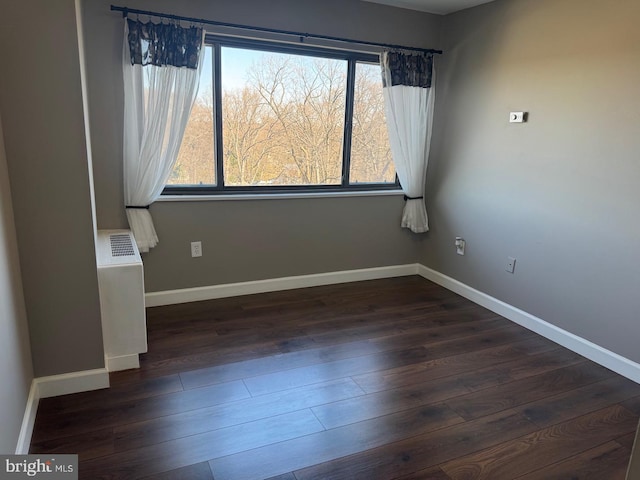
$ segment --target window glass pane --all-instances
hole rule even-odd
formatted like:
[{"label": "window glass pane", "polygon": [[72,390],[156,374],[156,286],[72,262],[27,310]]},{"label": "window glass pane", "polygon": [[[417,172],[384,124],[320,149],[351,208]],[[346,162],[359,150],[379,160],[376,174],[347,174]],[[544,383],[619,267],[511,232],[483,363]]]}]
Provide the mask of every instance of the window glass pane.
[{"label": "window glass pane", "polygon": [[395,183],[395,169],[392,161],[386,125],[380,66],[371,64],[357,63],[356,68],[353,122],[350,169],[350,183]]},{"label": "window glass pane", "polygon": [[197,98],[193,107],[189,121],[186,128],[176,164],[168,181],[168,185],[216,185],[215,170],[213,104],[212,69],[212,47],[206,47],[203,68],[201,74]]},{"label": "window glass pane", "polygon": [[339,185],[341,181],[342,148],[343,144],[347,66],[347,61],[273,52],[265,52],[239,48],[223,47],[221,55],[223,152],[225,185],[232,186],[327,185]]}]

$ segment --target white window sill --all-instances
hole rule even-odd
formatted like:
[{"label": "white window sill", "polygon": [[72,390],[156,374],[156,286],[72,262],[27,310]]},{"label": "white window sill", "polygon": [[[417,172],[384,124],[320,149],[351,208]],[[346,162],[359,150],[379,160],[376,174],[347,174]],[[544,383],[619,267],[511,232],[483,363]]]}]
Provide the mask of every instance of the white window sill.
[{"label": "white window sill", "polygon": [[378,190],[376,191],[356,191],[334,192],[306,192],[284,193],[243,194],[199,195],[161,195],[155,202],[183,202],[206,201],[252,200],[294,199],[307,198],[329,198],[352,197],[391,196],[403,195],[402,190]]}]

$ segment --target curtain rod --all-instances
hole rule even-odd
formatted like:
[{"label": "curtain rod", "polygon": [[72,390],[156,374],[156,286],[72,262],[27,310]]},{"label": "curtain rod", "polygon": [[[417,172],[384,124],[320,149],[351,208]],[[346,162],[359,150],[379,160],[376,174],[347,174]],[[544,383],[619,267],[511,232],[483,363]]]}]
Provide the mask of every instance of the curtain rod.
[{"label": "curtain rod", "polygon": [[147,11],[111,5],[110,10],[122,12],[123,18],[130,14],[153,16],[163,18],[188,22],[213,25],[227,27],[263,32],[295,36],[300,37],[301,43],[304,38],[310,38],[373,46],[436,54],[443,54],[442,50],[428,49],[391,44],[356,40],[332,36],[291,31],[244,25],[215,21],[204,19],[187,17],[150,11]]}]

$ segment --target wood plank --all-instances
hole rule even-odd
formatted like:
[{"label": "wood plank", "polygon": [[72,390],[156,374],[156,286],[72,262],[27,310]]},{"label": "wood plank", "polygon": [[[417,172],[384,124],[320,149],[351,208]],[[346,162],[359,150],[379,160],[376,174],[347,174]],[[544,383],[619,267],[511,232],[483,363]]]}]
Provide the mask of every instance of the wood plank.
[{"label": "wood plank", "polygon": [[382,352],[384,347],[366,340],[357,341],[320,348],[316,348],[276,355],[250,360],[189,371],[180,373],[180,378],[185,389],[188,389],[272,373],[295,368],[305,367],[326,362],[355,357]]},{"label": "wood plank", "polygon": [[163,355],[161,359],[155,360],[148,358],[146,353],[140,356],[140,369],[127,370],[120,378],[121,383],[134,383],[144,379],[175,374],[186,371],[209,367],[213,365],[232,363],[274,355],[282,353],[277,344],[271,341],[266,341],[248,345],[244,345],[228,349],[218,349],[216,344],[212,344],[209,351],[193,354],[184,352],[175,356]]},{"label": "wood plank", "polygon": [[69,436],[47,440],[37,441],[32,440],[29,452],[31,454],[39,454],[43,453],[56,454],[54,453],[62,454],[73,453],[79,455],[79,459],[83,461],[102,456],[111,454],[115,452],[115,436],[112,428],[98,430],[94,430],[74,436]]},{"label": "wood plank", "polygon": [[617,443],[631,452],[633,448],[635,440],[635,431],[634,433],[630,433],[622,436],[615,439],[616,443]]},{"label": "wood plank", "polygon": [[[343,327],[339,329],[339,333],[335,333],[335,328],[331,328],[330,335],[340,337],[341,341],[337,342],[333,338],[330,346],[311,350],[307,349],[302,352],[296,352],[283,356],[271,356],[267,362],[261,359],[245,361],[236,365],[237,373],[233,374],[227,365],[192,371],[180,374],[185,388],[192,388],[222,381],[228,381],[247,376],[256,376],[276,372],[282,369],[282,365],[286,365],[290,368],[301,367],[325,362],[332,359],[336,360],[387,351],[400,348],[399,345],[406,345],[414,342],[419,338],[424,338],[426,342],[432,342],[439,338],[448,338],[453,335],[462,336],[462,332],[471,334],[492,329],[495,326],[505,326],[504,321],[493,318],[482,322],[475,322],[471,324],[459,324],[442,326],[435,322],[422,322],[416,325],[415,321],[401,322],[393,325],[385,324],[373,330],[367,327],[367,333],[380,333],[382,336],[372,337],[377,341],[368,341],[346,342],[349,331]],[[280,350],[291,350],[293,345],[289,341],[286,345],[280,344]],[[226,376],[221,378],[220,371],[226,371]],[[318,345],[314,338],[314,343],[311,347]],[[289,330],[286,335],[294,335]],[[357,334],[361,333],[359,328]]]},{"label": "wood plank", "polygon": [[130,472],[136,472],[137,477],[154,475],[202,462],[208,459],[231,455],[238,452],[309,435],[324,429],[308,409],[265,419],[194,435],[93,459],[82,463],[83,476],[90,478],[98,478],[105,470],[109,470],[111,479],[130,478]]},{"label": "wood plank", "polygon": [[371,355],[367,355],[277,372],[244,379],[245,384],[252,396],[263,395],[332,379],[338,379],[379,369],[381,365],[388,366],[404,365],[419,362],[427,358],[428,353],[425,347],[419,347]]},{"label": "wood plank", "polygon": [[[158,355],[146,354],[140,361],[145,370],[138,372],[134,371],[130,373],[129,381],[136,381],[141,378],[147,378],[151,376],[166,375],[181,371],[193,370],[215,364],[229,363],[273,355],[292,350],[292,345],[300,345],[300,340],[289,340],[294,333],[289,330],[284,330],[281,337],[275,337],[268,332],[256,332],[249,338],[235,339],[231,342],[228,338],[222,343],[217,343],[211,339],[206,343],[206,347],[202,349],[188,348],[189,354],[184,354],[185,349],[181,347],[174,351],[164,351]],[[524,335],[531,335],[531,333],[515,325],[511,325],[491,314],[485,319],[497,326],[499,321],[506,328],[512,331],[517,330]],[[321,346],[328,339],[315,337],[306,337],[302,344],[304,348]],[[411,342],[405,329],[404,336],[405,344]],[[400,348],[399,338],[393,338],[396,348]],[[477,316],[475,314],[469,319],[465,319],[466,323],[476,323],[469,321]],[[451,323],[452,328],[458,326],[462,321]],[[391,350],[394,345],[385,345],[385,350]],[[465,327],[472,330],[480,325],[473,325]],[[389,338],[380,341],[388,344]],[[349,340],[349,337],[343,337],[343,341]],[[446,318],[452,319],[450,313]],[[486,337],[484,341],[492,341]],[[514,336],[509,338],[514,341]],[[252,348],[248,349],[249,344]]]},{"label": "wood plank", "polygon": [[428,468],[399,477],[395,477],[394,480],[452,480],[449,476],[438,467],[434,467],[432,468]]},{"label": "wood plank", "polygon": [[[305,308],[281,307],[279,311],[273,312],[263,309],[255,311],[250,314],[243,312],[242,321],[229,317],[216,328],[218,335],[236,338],[242,338],[247,335],[252,335],[256,329],[270,331],[295,328],[302,328],[307,334],[324,333],[327,329],[327,325],[332,324],[336,314],[343,318],[346,326],[365,326],[374,323],[382,322],[386,319],[394,321],[412,318],[428,317],[432,313],[441,311],[440,307],[434,303],[416,302],[415,298],[404,295],[400,297],[378,294],[373,302],[357,303],[352,302],[345,307],[327,306],[322,300],[315,300],[312,305]],[[301,316],[305,317],[304,324],[299,321]],[[405,306],[402,310],[398,310],[399,305]]]},{"label": "wood plank", "polygon": [[[178,374],[142,380],[135,383],[120,385],[112,385],[111,388],[41,399],[38,408],[38,412],[44,415],[73,414],[78,411],[101,407],[106,403],[113,405],[117,403],[123,403],[167,394],[182,391],[183,387]],[[110,374],[110,380],[114,374]]]},{"label": "wood plank", "polygon": [[446,340],[423,344],[429,351],[430,359],[434,359],[447,357],[463,353],[482,350],[506,344],[521,341],[536,336],[533,332],[526,330],[519,326],[514,324],[508,324],[503,327],[496,328],[486,332],[481,332],[467,336],[460,333]]},{"label": "wood plank", "polygon": [[[289,441],[271,445],[229,456],[211,460],[210,464],[216,480],[240,479],[245,480],[259,479],[284,473],[338,457],[367,450],[399,440],[407,436],[414,436],[441,429],[447,426],[461,423],[461,419],[447,408],[440,405],[409,410],[399,413],[337,428]],[[530,427],[529,423],[519,417],[519,421],[503,421],[515,430],[523,423]],[[300,478],[296,470],[296,478]]]},{"label": "wood plank", "polygon": [[341,379],[339,380],[302,387],[298,389],[236,401],[214,406],[156,418],[114,427],[114,451],[124,451],[196,434],[250,422],[300,410],[315,406],[321,403],[337,401],[358,396],[363,393],[351,379]]},{"label": "wood plank", "polygon": [[[278,372],[245,379],[245,384],[253,396],[301,386],[332,378],[338,378],[357,375],[409,365],[413,365],[444,356],[449,356],[461,351],[490,348],[494,346],[509,342],[521,337],[526,338],[533,334],[521,331],[521,327],[508,326],[492,329],[489,323],[484,325],[489,325],[490,331],[466,335],[461,332],[477,332],[480,327],[476,326],[471,329],[465,326],[457,327],[457,334],[455,340],[440,340],[441,336],[434,338],[434,343],[430,344],[426,338],[409,334],[399,339],[395,337],[371,340],[375,343],[382,343],[391,349],[378,354],[356,357]],[[423,346],[410,348],[406,347],[412,339]]]},{"label": "wood plank", "polygon": [[444,463],[440,468],[454,480],[516,478],[539,469],[542,461],[552,463],[563,461],[574,455],[598,446],[635,429],[638,418],[622,407],[615,405],[523,436],[490,448]]},{"label": "wood plank", "polygon": [[443,350],[443,345],[451,347],[469,337],[476,338],[485,334],[484,348],[488,348],[494,345],[486,345],[493,337],[489,334],[500,333],[505,336],[509,335],[511,341],[515,341],[517,336],[519,340],[532,336],[530,332],[514,324],[506,323],[500,318],[492,317],[485,319],[469,322],[453,323],[449,325],[428,328],[416,327],[400,335],[386,336],[370,340],[373,343],[385,345],[387,350],[393,350],[418,345],[424,346],[439,352]]},{"label": "wood plank", "polygon": [[[443,310],[447,318],[452,318],[452,311],[446,312],[435,303],[433,299],[427,302],[418,293],[429,290],[423,285],[413,291],[404,292],[400,295],[390,294],[383,290],[372,297],[374,306],[366,302],[365,308],[357,311],[358,321],[369,326],[375,321],[386,323],[391,315],[400,318],[416,314],[411,305],[416,305],[423,318],[431,318],[427,314],[435,308]],[[250,318],[243,308],[227,317],[223,321],[229,323],[236,330],[249,332],[249,337],[236,336],[233,343],[237,344],[249,341],[254,341],[259,337],[277,341],[277,338],[269,335],[291,334],[292,327],[285,322],[292,322],[293,328],[298,329],[302,325],[299,320],[303,313],[296,314],[286,310],[278,313],[276,321],[269,318],[269,313],[274,314],[271,310],[263,311],[255,318]],[[326,312],[318,312],[318,307],[310,308],[304,314],[304,329],[316,324],[318,315],[325,325],[316,325],[326,331],[327,320],[333,322],[337,315],[341,317],[346,327],[352,320],[354,305],[350,304],[347,312],[336,311],[335,306]],[[458,317],[472,313],[469,319],[496,318],[495,314],[472,304],[443,290],[448,298],[458,298],[452,303]],[[192,326],[198,329],[195,333],[202,333],[203,328],[221,323],[219,319],[205,318],[210,322]],[[204,348],[208,347],[207,340],[196,335],[191,344],[192,349],[201,342]],[[179,325],[179,332],[184,332],[185,324],[189,325],[190,321],[187,316],[187,321]],[[294,295],[305,295],[309,289],[296,290]],[[175,339],[175,335],[166,335],[163,339],[169,342]],[[159,360],[154,356],[154,352],[150,352],[149,361]],[[174,348],[173,353],[180,354],[182,347]],[[290,309],[299,308],[299,299]],[[341,293],[335,297],[341,298],[346,295]],[[293,293],[289,293],[289,299],[293,300]],[[304,331],[299,330],[298,335]],[[196,305],[204,302],[197,302]]]},{"label": "wood plank", "polygon": [[476,418],[520,405],[555,394],[600,381],[612,377],[611,371],[590,362],[584,362],[577,365],[558,369],[528,378],[518,380],[455,398],[446,402],[450,407],[467,420]]},{"label": "wood plank", "polygon": [[615,442],[608,442],[573,456],[565,460],[548,466],[518,478],[521,480],[560,480],[573,478],[583,480],[625,480],[630,454],[630,450],[621,446]]},{"label": "wood plank", "polygon": [[[220,315],[212,308],[205,309],[203,313],[194,315],[193,311],[197,311],[201,302],[182,306],[183,321],[163,330],[172,334],[185,332],[189,329],[205,330],[214,329],[220,336],[247,333],[252,336],[256,330],[262,330],[268,333],[281,329],[302,328],[307,329],[321,322],[325,324],[337,314],[343,317],[359,317],[360,322],[364,322],[368,319],[386,311],[405,316],[415,313],[411,307],[415,305],[420,309],[434,310],[440,308],[433,299],[427,303],[416,295],[418,290],[401,289],[382,289],[372,292],[367,290],[350,295],[342,294],[331,298],[341,298],[343,302],[327,301],[327,297],[320,297],[309,289],[281,292],[280,299],[276,299],[273,293],[247,296],[249,303],[231,311],[223,309],[224,314]],[[171,337],[163,335],[159,340],[169,342]],[[302,315],[306,317],[303,325],[298,320]],[[404,308],[399,310],[401,304]]]},{"label": "wood plank", "polygon": [[[335,325],[335,315],[320,328],[309,332],[308,337],[317,347],[348,342],[357,339],[373,339],[405,334],[411,331],[423,330],[454,325],[479,322],[483,320],[502,320],[503,326],[508,324],[503,319],[499,319],[495,314],[487,315],[481,315],[474,311],[463,313],[457,311],[455,315],[437,310],[423,311],[425,310],[414,311],[411,315],[404,314],[400,315],[389,312],[363,315],[360,319],[342,319],[340,329],[331,328]],[[278,342],[283,351],[291,351],[289,343]]]},{"label": "wood plank", "polygon": [[145,480],[215,480],[211,472],[208,462],[202,462],[196,464],[163,473],[153,475],[144,479]]},{"label": "wood plank", "polygon": [[622,406],[626,408],[637,415],[640,415],[640,396],[635,396],[633,397],[628,399],[623,402],[622,401]]},{"label": "wood plank", "polygon": [[[327,479],[344,480],[362,480],[395,478],[432,468],[444,462],[473,452],[488,445],[494,445],[532,432],[537,428],[531,423],[519,414],[511,411],[505,411],[497,414],[445,428],[426,434],[411,436],[402,440],[356,454],[334,459],[329,458],[323,463],[294,471],[297,480],[323,480]],[[218,480],[217,463],[212,462],[212,470]],[[234,479],[242,477],[235,475],[222,475],[222,479]],[[283,458],[280,463],[288,463]]]},{"label": "wood plank", "polygon": [[617,375],[612,378],[591,384],[564,392],[559,392],[553,395],[516,407],[516,410],[520,411],[529,419],[540,427],[545,427],[583,415],[620,402],[624,407],[624,401],[640,392],[640,385],[625,378]]},{"label": "wood plank", "polygon": [[330,403],[311,408],[326,428],[332,428],[396,412],[405,409],[444,401],[479,390],[481,386],[485,389],[513,381],[513,376],[523,377],[527,372],[532,376],[550,370],[554,370],[573,361],[585,362],[582,357],[564,350],[549,352],[536,356],[521,356],[514,360],[491,367],[474,370],[470,369],[463,375],[454,375],[420,383],[413,384],[390,390],[386,390]]},{"label": "wood plank", "polygon": [[288,473],[271,477],[268,479],[266,480],[296,480],[295,475],[291,472]]},{"label": "wood plank", "polygon": [[464,374],[473,369],[484,368],[540,353],[558,349],[557,345],[539,337],[533,337],[520,341],[481,350],[447,356],[424,362],[396,368],[377,371],[366,374],[354,376],[354,380],[367,392],[370,393],[428,381],[452,375]]},{"label": "wood plank", "polygon": [[91,431],[174,414],[182,412],[235,401],[250,397],[242,381],[228,383],[179,392],[132,401],[82,410],[73,415],[50,415],[40,421],[38,426],[39,430],[38,437],[39,441],[86,433]]},{"label": "wood plank", "polygon": [[330,403],[324,403],[311,409],[325,428],[330,429],[347,425],[402,411],[408,409],[442,402],[444,400],[464,394],[470,391],[457,377],[448,377],[435,381],[364,395]]}]

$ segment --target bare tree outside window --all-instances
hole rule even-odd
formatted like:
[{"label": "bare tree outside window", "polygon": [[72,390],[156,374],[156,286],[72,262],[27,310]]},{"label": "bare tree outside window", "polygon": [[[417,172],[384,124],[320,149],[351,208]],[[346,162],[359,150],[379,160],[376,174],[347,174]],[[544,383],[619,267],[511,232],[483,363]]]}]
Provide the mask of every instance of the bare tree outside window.
[{"label": "bare tree outside window", "polygon": [[[237,89],[224,89],[222,101],[224,154],[225,180],[231,185],[309,185],[340,184],[341,172],[347,61],[269,52],[260,54],[244,72],[247,82],[240,95],[249,101],[238,102]],[[237,49],[223,47],[221,55],[235,56]],[[222,71],[222,84],[228,86]]]},{"label": "bare tree outside window", "polygon": [[167,183],[171,185],[216,185],[215,171],[214,132],[213,110],[214,106],[213,97],[213,90],[211,80],[211,48],[205,48],[204,66],[196,100],[194,105],[186,128],[176,164]]},{"label": "bare tree outside window", "polygon": [[[348,60],[221,46],[221,78],[222,156],[225,186],[257,187],[284,186],[342,185],[342,174],[348,64]],[[356,68],[350,160],[350,180],[351,184],[392,183],[396,180],[386,130],[379,65],[358,62]],[[215,140],[211,47],[207,47],[207,53],[198,96],[169,185],[215,185]]]},{"label": "bare tree outside window", "polygon": [[350,182],[355,183],[368,183],[395,182],[395,169],[393,165],[387,132],[384,103],[379,65],[374,65],[359,63],[356,66],[352,139],[351,148],[351,159]]}]

